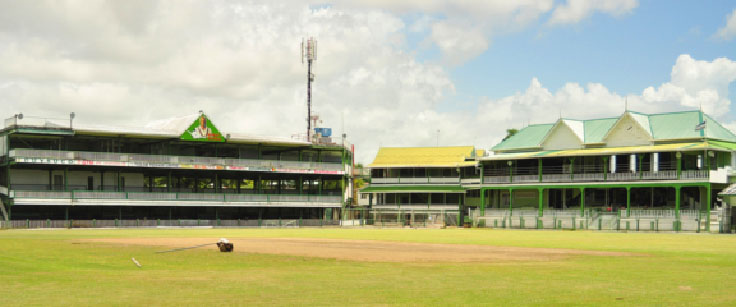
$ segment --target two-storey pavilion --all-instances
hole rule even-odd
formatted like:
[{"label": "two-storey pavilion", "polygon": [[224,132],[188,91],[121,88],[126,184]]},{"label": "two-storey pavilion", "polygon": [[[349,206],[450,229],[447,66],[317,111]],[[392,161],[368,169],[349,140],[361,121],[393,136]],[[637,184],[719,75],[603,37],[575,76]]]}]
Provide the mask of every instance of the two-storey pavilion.
[{"label": "two-storey pavilion", "polygon": [[479,184],[481,201],[478,222],[495,225],[509,224],[526,228],[554,228],[561,227],[606,228],[607,215],[615,215],[616,227],[622,229],[646,229],[703,230],[708,228],[708,212],[713,206],[718,192],[727,186],[728,178],[735,163],[736,136],[703,111],[692,111],[650,114],[627,111],[618,117],[584,120],[560,119],[554,123],[531,125],[493,147],[494,155],[479,160],[483,175]]},{"label": "two-storey pavilion", "polygon": [[473,146],[459,146],[455,147],[381,147],[374,160],[369,166],[371,173],[370,186],[361,190],[361,194],[369,196],[369,207],[376,220],[393,218],[397,221],[418,222],[422,223],[428,220],[435,222],[439,219],[453,219],[452,224],[456,223],[459,210],[465,205],[465,185],[480,183],[479,169],[477,168],[476,151]]},{"label": "two-storey pavilion", "polygon": [[16,220],[51,220],[210,219],[339,219],[339,211],[345,203],[349,182],[350,152],[344,144],[319,144],[285,138],[268,138],[242,134],[222,134],[205,114],[201,113],[153,123],[144,127],[128,128],[73,126],[71,122],[41,121],[16,116],[6,121],[5,128],[0,131],[0,196],[4,217]]}]

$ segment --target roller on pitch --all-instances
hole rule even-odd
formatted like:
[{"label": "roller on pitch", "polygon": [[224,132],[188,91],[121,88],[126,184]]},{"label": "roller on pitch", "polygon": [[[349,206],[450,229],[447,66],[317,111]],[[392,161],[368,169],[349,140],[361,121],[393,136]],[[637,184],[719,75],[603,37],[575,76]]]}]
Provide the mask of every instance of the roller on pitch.
[{"label": "roller on pitch", "polygon": [[174,252],[191,249],[202,247],[209,245],[217,245],[221,253],[222,252],[232,252],[234,249],[234,245],[225,238],[221,238],[215,243],[211,243],[201,244],[193,246],[181,248],[179,248],[163,251],[155,252],[158,253],[163,253]]}]

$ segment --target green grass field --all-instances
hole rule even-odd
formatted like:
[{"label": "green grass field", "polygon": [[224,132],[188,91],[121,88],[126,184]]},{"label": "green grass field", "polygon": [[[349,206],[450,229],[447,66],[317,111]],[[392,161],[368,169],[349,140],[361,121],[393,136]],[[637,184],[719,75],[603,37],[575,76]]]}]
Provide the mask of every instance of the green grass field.
[{"label": "green grass field", "polygon": [[[736,236],[725,235],[604,233],[580,231],[524,231],[461,229],[432,230],[384,229],[217,229],[171,230],[155,229],[125,230],[0,230],[0,305],[178,305],[183,304],[254,305],[380,305],[393,304],[434,305],[482,304],[503,305],[515,304],[584,305],[622,304],[631,305],[736,305]],[[74,240],[89,238],[134,238],[180,237],[233,238],[323,238],[553,248],[633,252],[645,255],[626,257],[576,256],[564,260],[490,263],[398,263],[349,261],[320,258],[244,253],[227,254],[201,249],[156,255],[161,247],[96,243],[79,243]],[[130,261],[133,256],[144,265],[139,269]]]}]

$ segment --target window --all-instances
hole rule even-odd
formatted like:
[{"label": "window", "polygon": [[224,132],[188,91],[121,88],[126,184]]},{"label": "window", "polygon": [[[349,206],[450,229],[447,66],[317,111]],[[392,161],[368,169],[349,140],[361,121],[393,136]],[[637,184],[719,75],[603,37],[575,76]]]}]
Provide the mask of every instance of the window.
[{"label": "window", "polygon": [[63,190],[64,188],[64,179],[63,175],[54,175],[54,190]]}]

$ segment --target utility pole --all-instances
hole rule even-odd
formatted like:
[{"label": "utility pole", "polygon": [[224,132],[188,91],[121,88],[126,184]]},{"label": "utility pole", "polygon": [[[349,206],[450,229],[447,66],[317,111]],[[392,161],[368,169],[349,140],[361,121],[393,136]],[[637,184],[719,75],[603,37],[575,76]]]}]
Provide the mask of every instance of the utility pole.
[{"label": "utility pole", "polygon": [[301,46],[302,55],[301,57],[303,64],[305,59],[306,59],[308,67],[307,90],[307,125],[308,123],[307,132],[307,141],[311,143],[311,129],[312,131],[311,122],[312,119],[311,114],[311,84],[314,80],[314,76],[311,72],[312,68],[312,63],[316,60],[317,50],[317,44],[316,40],[312,37],[311,37],[305,41],[303,39]]}]

